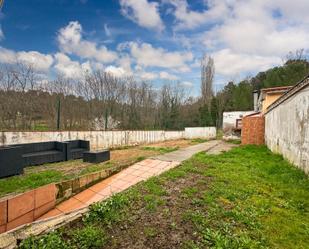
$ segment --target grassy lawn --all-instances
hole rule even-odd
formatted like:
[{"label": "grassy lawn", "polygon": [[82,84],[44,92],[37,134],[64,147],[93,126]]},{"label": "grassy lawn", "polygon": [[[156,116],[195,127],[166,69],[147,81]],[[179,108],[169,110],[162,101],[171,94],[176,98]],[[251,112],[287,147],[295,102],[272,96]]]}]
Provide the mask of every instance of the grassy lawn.
[{"label": "grassy lawn", "polygon": [[309,228],[309,181],[306,175],[291,165],[280,156],[272,154],[266,147],[248,146],[241,146],[219,155],[207,155],[203,153],[198,154],[178,167],[139,184],[122,193],[116,195],[103,202],[93,205],[90,212],[82,219],[64,228],[40,237],[26,239],[19,248],[158,248],[269,248],[308,248]]},{"label": "grassy lawn", "polygon": [[121,147],[111,151],[111,159],[110,161],[97,164],[86,163],[81,160],[75,160],[29,167],[24,169],[24,174],[7,178],[0,179],[0,197],[10,194],[14,194],[18,193],[54,182],[58,182],[64,180],[72,179],[85,174],[94,172],[113,167],[128,166],[145,159],[145,158],[162,154],[176,150],[180,148],[186,147],[196,143],[196,141],[186,140],[172,140],[150,145],[152,147],[142,146]]}]

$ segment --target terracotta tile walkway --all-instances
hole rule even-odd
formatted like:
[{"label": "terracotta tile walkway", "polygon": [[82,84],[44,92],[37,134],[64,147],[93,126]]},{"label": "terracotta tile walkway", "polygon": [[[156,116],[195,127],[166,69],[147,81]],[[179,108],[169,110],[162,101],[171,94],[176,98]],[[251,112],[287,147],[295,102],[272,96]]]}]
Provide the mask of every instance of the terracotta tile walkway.
[{"label": "terracotta tile walkway", "polygon": [[178,165],[181,162],[173,161],[164,161],[153,159],[146,159],[129,167],[118,173],[85,190],[78,194],[63,202],[56,206],[56,208],[41,216],[38,220],[44,219],[68,213],[88,206],[93,203],[104,200],[114,194],[122,191],[139,182],[147,179],[153,176],[158,175]]}]

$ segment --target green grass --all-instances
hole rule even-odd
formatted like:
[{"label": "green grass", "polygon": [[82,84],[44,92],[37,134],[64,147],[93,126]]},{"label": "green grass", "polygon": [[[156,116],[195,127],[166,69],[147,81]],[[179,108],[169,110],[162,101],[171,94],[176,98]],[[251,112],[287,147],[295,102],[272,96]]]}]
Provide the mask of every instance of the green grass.
[{"label": "green grass", "polygon": [[149,146],[141,148],[144,150],[156,151],[161,153],[162,154],[172,152],[178,150],[179,148],[178,146],[174,147],[147,147]]},{"label": "green grass", "polygon": [[90,165],[82,170],[81,171],[79,174],[79,175],[83,175],[92,173],[105,169],[115,166],[114,165],[113,163],[109,161],[110,162],[103,163],[105,164],[99,163],[101,164],[96,164]]},{"label": "green grass", "polygon": [[[161,235],[166,233],[172,236],[181,230],[181,236],[186,235],[182,242],[182,248],[196,249],[201,248],[233,249],[244,248],[293,248],[298,249],[308,248],[309,228],[309,179],[304,173],[287,162],[279,155],[272,154],[265,146],[241,146],[219,155],[198,154],[178,167],[137,185],[122,193],[116,195],[103,202],[91,206],[90,211],[78,225],[74,228],[60,230],[37,238],[31,238],[24,241],[24,248],[61,248],[74,248],[76,244],[93,246],[77,248],[97,248],[93,244],[96,239],[102,238],[101,249],[106,242],[107,248],[112,245],[107,242],[131,238],[131,234],[138,234],[138,238],[145,237],[150,244],[156,244]],[[123,227],[119,233],[115,233],[119,227]],[[168,220],[167,228],[163,223]],[[163,248],[168,248],[168,244],[164,244]],[[172,189],[167,188],[172,185]]]},{"label": "green grass", "polygon": [[58,171],[54,170],[48,170],[46,171],[37,173],[33,173],[22,177],[18,176],[15,176],[4,179],[0,179],[0,196],[11,193],[22,192],[26,190],[35,188],[43,185],[62,180],[64,177],[62,173]]},{"label": "green grass", "polygon": [[196,138],[197,139],[192,139],[191,142],[193,144],[203,143],[209,141],[208,139]]},{"label": "green grass", "polygon": [[241,144],[241,140],[239,139],[229,139],[224,141],[229,143],[238,145]]},{"label": "green grass", "polygon": [[203,173],[213,179],[210,189],[204,192],[203,198],[208,210],[208,215],[202,218],[196,213],[192,213],[192,219],[203,239],[204,244],[210,247],[219,248],[261,248],[265,247],[278,248],[308,248],[309,226],[309,184],[308,177],[302,172],[291,165],[280,156],[272,154],[266,147],[247,146],[237,148],[218,156],[199,154],[195,157],[198,161],[207,164],[209,168]]}]

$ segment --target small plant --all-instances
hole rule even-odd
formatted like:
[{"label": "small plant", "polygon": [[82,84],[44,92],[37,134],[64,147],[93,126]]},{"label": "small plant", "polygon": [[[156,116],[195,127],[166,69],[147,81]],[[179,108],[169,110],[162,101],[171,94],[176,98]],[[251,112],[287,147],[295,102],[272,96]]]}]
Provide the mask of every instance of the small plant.
[{"label": "small plant", "polygon": [[196,144],[203,143],[208,141],[210,140],[199,138],[195,138],[197,139],[193,139],[191,140],[191,144]]},{"label": "small plant", "polygon": [[114,222],[118,222],[121,218],[123,213],[123,209],[127,206],[129,202],[127,197],[123,194],[116,194],[110,198],[105,201],[97,203],[93,204],[95,205],[90,206],[90,210],[86,215],[84,219],[85,222],[88,223],[99,221],[102,222],[107,225],[111,225]]},{"label": "small plant", "polygon": [[152,178],[150,179],[144,183],[144,185],[148,192],[155,195],[160,196],[165,195],[166,193],[166,192],[162,186],[160,184],[158,178]]},{"label": "small plant", "polygon": [[144,150],[155,151],[162,153],[161,154],[172,152],[177,150],[180,148],[177,146],[175,147],[145,147],[141,148]]},{"label": "small plant", "polygon": [[145,207],[146,209],[152,212],[156,211],[158,206],[163,205],[165,201],[162,199],[154,195],[150,194],[144,196],[144,200],[146,204]]},{"label": "small plant", "polygon": [[147,158],[144,156],[140,156],[138,157],[137,157],[136,161],[139,162],[145,160]]},{"label": "small plant", "polygon": [[97,249],[102,248],[102,247],[106,242],[106,237],[104,233],[100,228],[92,226],[87,226],[81,229],[73,230],[72,234],[72,243],[79,249],[89,249],[89,248],[93,249]]},{"label": "small plant", "polygon": [[241,140],[239,139],[229,139],[225,141],[232,144],[237,144],[235,145],[241,144]]},{"label": "small plant", "polygon": [[44,235],[40,237],[31,237],[23,241],[22,242],[19,246],[20,249],[70,249],[72,248],[69,242],[66,242],[63,238],[61,233],[57,232],[53,232],[46,235]]},{"label": "small plant", "polygon": [[144,233],[146,236],[147,237],[155,237],[157,234],[157,232],[155,228],[151,227],[145,227],[144,229]]}]

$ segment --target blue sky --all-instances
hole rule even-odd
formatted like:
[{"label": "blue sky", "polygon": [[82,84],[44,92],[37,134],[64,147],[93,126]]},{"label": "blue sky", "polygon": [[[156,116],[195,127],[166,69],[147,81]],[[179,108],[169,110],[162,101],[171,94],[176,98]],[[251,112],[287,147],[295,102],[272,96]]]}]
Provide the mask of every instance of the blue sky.
[{"label": "blue sky", "polygon": [[167,80],[179,81],[193,93],[198,94],[200,81],[200,59],[205,52],[214,58],[216,71],[215,88],[220,88],[230,80],[236,81],[273,66],[282,64],[282,60],[288,52],[303,48],[307,52],[309,45],[309,18],[306,13],[309,8],[309,0],[271,0],[165,0],[45,0],[6,0],[0,16],[0,63],[12,64],[19,60],[33,63],[38,71],[48,78],[52,78],[59,74],[72,78],[81,77],[84,71],[105,70],[120,76],[125,75],[133,75],[138,78],[153,81],[156,86]]}]

